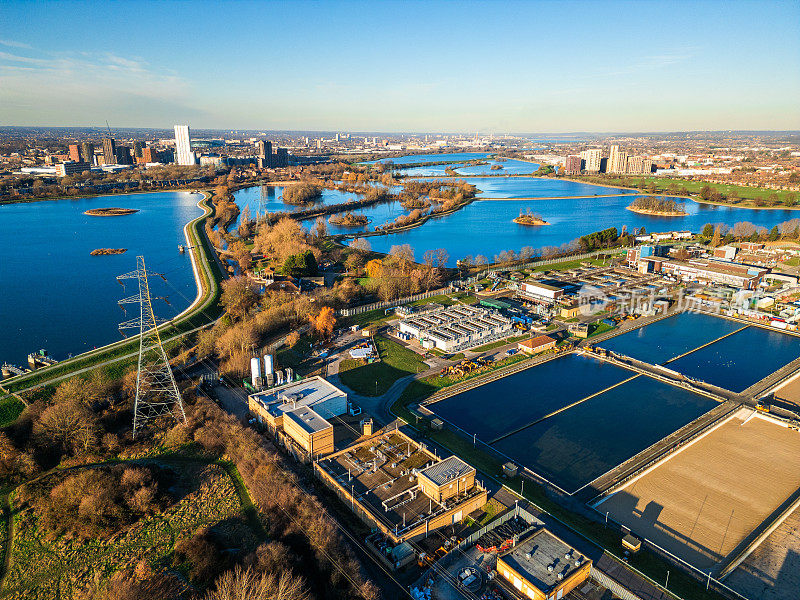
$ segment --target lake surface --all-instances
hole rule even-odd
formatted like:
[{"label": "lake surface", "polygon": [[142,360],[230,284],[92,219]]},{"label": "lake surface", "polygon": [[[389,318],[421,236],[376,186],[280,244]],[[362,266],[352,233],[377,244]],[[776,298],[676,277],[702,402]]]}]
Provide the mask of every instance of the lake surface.
[{"label": "lake surface", "polygon": [[715,407],[717,403],[707,398],[641,375],[634,379],[531,426],[494,444],[495,449],[546,478],[571,494],[575,491]]},{"label": "lake surface", "polygon": [[437,415],[459,427],[469,434],[476,434],[481,441],[488,443],[499,437],[531,423],[563,407],[635,375],[630,371],[593,358],[576,354],[569,354],[448,398],[427,406]]},{"label": "lake surface", "polygon": [[[144,255],[148,269],[165,273],[168,283],[154,277],[150,282],[153,295],[168,296],[170,306],[162,301],[153,301],[157,316],[167,318],[177,315],[191,304],[197,293],[189,254],[178,253],[178,244],[185,244],[184,224],[203,213],[197,206],[200,196],[186,192],[161,192],[83,199],[32,202],[0,206],[0,281],[2,285],[0,308],[0,360],[26,367],[27,353],[43,348],[59,359],[119,340],[118,323],[138,316],[138,308],[129,307],[126,315],[117,304],[118,300],[139,292],[135,280],[127,281],[125,289],[116,281],[116,276],[136,269],[136,255]],[[88,209],[111,206],[139,209],[137,214],[115,217],[94,217],[81,214]],[[89,256],[91,251],[101,247],[129,249],[123,255]]]},{"label": "lake surface", "polygon": [[[305,210],[314,206],[336,204],[356,200],[360,198],[358,194],[331,189],[323,189],[321,198],[315,204],[303,206],[283,203],[283,194],[284,186],[266,186],[256,186],[240,189],[233,193],[234,200],[241,210],[249,206],[251,218],[255,219],[259,208],[265,213],[282,212],[295,212],[299,210]],[[240,223],[241,214],[229,228],[232,233]]]},{"label": "lake surface", "polygon": [[[531,174],[537,171],[539,164],[513,159],[505,159],[503,160],[487,160],[488,164],[457,167],[454,170],[460,175],[491,175],[495,176],[502,175]],[[492,170],[492,166],[499,166],[501,169]]]},{"label": "lake surface", "polygon": [[[449,252],[449,266],[454,266],[457,259],[481,254],[491,259],[504,250],[519,250],[524,247],[561,246],[589,233],[610,227],[645,228],[650,231],[688,230],[699,232],[706,223],[722,223],[732,226],[737,222],[746,221],[769,228],[779,223],[797,217],[799,213],[789,210],[760,210],[707,205],[686,201],[685,208],[688,215],[683,217],[661,217],[637,214],[625,209],[639,193],[559,180],[519,177],[463,178],[481,189],[480,198],[503,198],[507,200],[476,200],[453,214],[431,219],[420,227],[370,239],[373,250],[386,253],[394,244],[410,244],[419,258],[429,249],[444,248]],[[527,210],[540,214],[550,225],[529,228],[512,222],[515,217]],[[597,198],[591,195],[608,193],[618,195]],[[593,197],[567,198],[563,196],[587,196]]]},{"label": "lake surface", "polygon": [[441,153],[413,155],[389,158],[384,158],[377,160],[366,162],[362,164],[372,164],[392,162],[396,165],[415,164],[429,162],[462,162],[479,159],[485,159],[490,154],[481,152],[463,152],[459,153]]}]

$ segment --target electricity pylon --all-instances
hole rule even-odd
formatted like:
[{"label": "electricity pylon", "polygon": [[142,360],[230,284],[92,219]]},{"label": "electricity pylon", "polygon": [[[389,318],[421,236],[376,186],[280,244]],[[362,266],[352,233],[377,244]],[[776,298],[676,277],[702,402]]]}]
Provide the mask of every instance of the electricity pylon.
[{"label": "electricity pylon", "polygon": [[268,186],[262,184],[260,191],[260,195],[258,207],[256,211],[256,223],[260,224],[263,219],[266,215],[267,210],[265,206],[269,199],[268,195],[269,191]]},{"label": "electricity pylon", "polygon": [[161,341],[157,326],[167,321],[161,319],[157,319],[153,310],[148,277],[159,276],[166,280],[163,274],[146,271],[144,256],[137,256],[137,270],[116,277],[121,282],[127,279],[138,279],[139,293],[119,301],[119,305],[130,304],[140,304],[140,317],[119,324],[119,329],[139,329],[140,349],[139,350],[133,426],[133,437],[135,438],[137,431],[149,421],[169,414],[179,421],[186,421],[181,396]]}]

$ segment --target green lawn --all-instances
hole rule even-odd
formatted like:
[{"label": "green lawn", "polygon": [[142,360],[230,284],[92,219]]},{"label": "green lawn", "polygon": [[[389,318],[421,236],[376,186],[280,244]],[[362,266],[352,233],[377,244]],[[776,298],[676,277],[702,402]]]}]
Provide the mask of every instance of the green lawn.
[{"label": "green lawn", "polygon": [[471,351],[476,352],[483,352],[488,351],[512,343],[520,341],[530,336],[527,333],[522,335],[516,336],[512,336],[508,338],[487,344],[477,347],[471,349]]},{"label": "green lawn", "polygon": [[13,423],[17,418],[24,408],[24,404],[14,397],[10,395],[0,399],[0,427],[4,427]]},{"label": "green lawn", "polygon": [[[646,177],[627,177],[625,178],[594,178],[590,180],[594,183],[631,187],[638,187],[641,182],[648,186],[655,184],[659,193],[670,193],[669,188],[672,183],[680,190],[685,188],[692,194],[698,194],[703,187],[707,186],[728,196],[734,191],[743,200],[753,200],[759,198],[766,200],[771,194],[776,194],[781,203],[788,198],[790,194],[794,194],[795,199],[799,196],[797,192],[782,190],[776,190],[740,185],[707,183],[703,181],[692,181],[680,178]],[[646,190],[641,190],[643,194],[650,193]]]},{"label": "green lawn", "polygon": [[376,336],[375,339],[381,360],[373,363],[365,363],[361,360],[346,358],[339,363],[339,376],[342,383],[360,395],[369,396],[378,396],[387,392],[394,382],[405,376],[423,371],[428,368],[421,356],[405,347],[383,336]]},{"label": "green lawn", "polygon": [[[538,266],[532,267],[531,272],[554,271],[558,271],[579,268],[585,263],[589,263],[595,266],[608,266],[609,262],[608,259],[602,260],[594,258],[585,258],[571,261],[567,261],[559,263]],[[609,249],[609,253],[612,254],[619,252],[619,250]]]},{"label": "green lawn", "polygon": [[590,328],[593,327],[594,328],[588,337],[596,336],[611,330],[615,327],[604,323],[600,322],[592,325]]}]

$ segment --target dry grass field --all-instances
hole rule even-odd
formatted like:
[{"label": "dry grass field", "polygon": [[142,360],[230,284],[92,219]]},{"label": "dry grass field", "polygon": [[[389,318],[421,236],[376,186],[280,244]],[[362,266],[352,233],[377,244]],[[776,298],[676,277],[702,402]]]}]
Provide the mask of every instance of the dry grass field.
[{"label": "dry grass field", "polygon": [[800,432],[788,429],[769,419],[759,416],[746,420],[749,411],[743,410],[710,433],[688,445],[631,482],[597,506],[597,510],[631,529],[634,533],[646,538],[701,569],[709,569],[727,555],[784,501],[800,487]]},{"label": "dry grass field", "polygon": [[725,580],[725,584],[749,598],[765,600],[796,600],[800,594],[800,509],[797,509],[753,551],[751,555]]}]

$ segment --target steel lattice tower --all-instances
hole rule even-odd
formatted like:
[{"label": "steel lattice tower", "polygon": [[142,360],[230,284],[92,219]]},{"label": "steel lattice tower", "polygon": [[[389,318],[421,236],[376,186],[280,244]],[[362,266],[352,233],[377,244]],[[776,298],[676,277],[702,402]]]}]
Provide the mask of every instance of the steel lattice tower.
[{"label": "steel lattice tower", "polygon": [[265,204],[268,200],[268,186],[262,184],[260,191],[260,197],[255,219],[258,225],[265,216],[267,212]]},{"label": "steel lattice tower", "polygon": [[127,279],[138,279],[139,293],[119,301],[119,305],[130,304],[139,304],[141,316],[120,324],[119,329],[138,329],[140,342],[138,362],[133,428],[133,435],[150,420],[169,415],[180,421],[186,420],[180,393],[161,341],[157,326],[165,321],[156,318],[153,310],[148,277],[159,276],[165,279],[163,274],[146,271],[144,256],[137,256],[137,270],[118,276],[120,283]]}]

